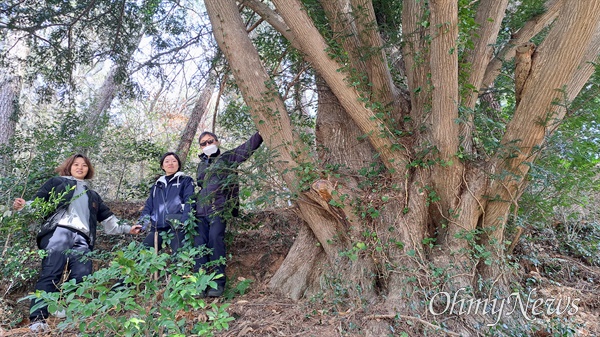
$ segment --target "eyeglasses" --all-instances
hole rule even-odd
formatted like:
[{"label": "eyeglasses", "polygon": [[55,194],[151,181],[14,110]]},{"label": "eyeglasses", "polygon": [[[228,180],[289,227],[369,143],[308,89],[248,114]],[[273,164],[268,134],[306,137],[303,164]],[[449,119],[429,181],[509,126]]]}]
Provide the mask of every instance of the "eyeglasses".
[{"label": "eyeglasses", "polygon": [[200,146],[204,147],[204,146],[213,144],[215,141],[215,139],[210,139],[203,142],[200,142]]}]

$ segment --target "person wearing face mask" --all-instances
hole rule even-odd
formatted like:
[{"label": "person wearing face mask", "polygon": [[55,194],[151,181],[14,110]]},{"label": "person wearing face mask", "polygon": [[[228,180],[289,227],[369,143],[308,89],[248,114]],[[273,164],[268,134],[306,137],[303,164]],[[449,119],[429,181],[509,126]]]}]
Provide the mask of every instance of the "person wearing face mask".
[{"label": "person wearing face mask", "polygon": [[210,250],[209,254],[201,257],[196,261],[196,270],[210,262],[214,271],[223,276],[214,280],[217,284],[217,289],[209,289],[206,294],[209,297],[218,297],[222,295],[226,284],[225,269],[225,264],[224,260],[226,255],[225,238],[226,218],[230,216],[237,216],[239,205],[239,186],[237,182],[237,167],[249,158],[253,152],[259,148],[263,140],[258,132],[249,138],[246,142],[232,150],[221,152],[219,140],[215,134],[210,132],[203,132],[199,137],[199,143],[203,153],[199,155],[200,159],[197,171],[197,184],[200,189],[196,197],[196,214],[198,235],[195,239],[196,248],[204,246]]},{"label": "person wearing face mask", "polygon": [[160,158],[160,166],[165,174],[159,177],[150,190],[150,194],[146,201],[140,217],[138,223],[142,225],[143,230],[148,230],[149,232],[143,243],[146,247],[155,247],[156,251],[160,251],[163,245],[163,233],[174,234],[174,237],[170,243],[171,249],[174,255],[183,245],[185,237],[185,230],[183,224],[188,220],[191,207],[190,201],[194,194],[195,185],[192,178],[181,172],[181,161],[178,155],[173,152],[167,152]]},{"label": "person wearing face mask", "polygon": [[[34,199],[41,199],[47,202],[60,197],[57,208],[47,216],[36,239],[38,247],[46,251],[46,255],[42,261],[42,270],[35,289],[50,292],[56,292],[61,281],[64,269],[68,267],[68,279],[75,279],[77,283],[82,281],[83,277],[91,274],[93,269],[92,260],[86,257],[93,249],[95,244],[97,223],[101,222],[106,234],[139,234],[141,226],[122,225],[110,210],[97,193],[89,188],[85,180],[90,179],[94,176],[94,170],[90,161],[86,156],[79,154],[68,157],[55,171],[61,176],[50,178],[34,195]],[[30,312],[31,330],[36,333],[50,329],[45,320],[49,315],[47,305]],[[21,198],[16,198],[13,203],[13,209],[20,211],[25,207],[31,205],[31,201],[26,201]],[[34,298],[31,302],[32,309],[40,300]]]}]

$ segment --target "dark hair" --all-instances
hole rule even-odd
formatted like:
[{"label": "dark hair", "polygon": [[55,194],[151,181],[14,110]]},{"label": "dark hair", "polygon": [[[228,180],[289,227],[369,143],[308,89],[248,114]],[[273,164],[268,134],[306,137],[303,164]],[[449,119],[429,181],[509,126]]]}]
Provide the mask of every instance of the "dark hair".
[{"label": "dark hair", "polygon": [[208,131],[203,131],[205,132],[202,132],[198,138],[199,143],[203,137],[207,135],[209,135],[215,139],[215,141],[218,141],[218,137],[213,133]]},{"label": "dark hair", "polygon": [[[162,170],[163,163],[166,158],[166,157],[171,155],[174,156],[178,163],[178,168],[177,172],[179,172],[181,169],[181,161],[178,155],[174,152],[167,152],[161,157],[160,162],[160,166]],[[164,172],[164,169],[163,170]]]},{"label": "dark hair", "polygon": [[95,172],[90,160],[88,157],[82,154],[74,154],[66,159],[63,163],[58,166],[55,170],[60,176],[72,176],[71,171],[71,167],[77,158],[83,158],[84,162],[88,167],[88,171],[84,179],[92,179]]}]

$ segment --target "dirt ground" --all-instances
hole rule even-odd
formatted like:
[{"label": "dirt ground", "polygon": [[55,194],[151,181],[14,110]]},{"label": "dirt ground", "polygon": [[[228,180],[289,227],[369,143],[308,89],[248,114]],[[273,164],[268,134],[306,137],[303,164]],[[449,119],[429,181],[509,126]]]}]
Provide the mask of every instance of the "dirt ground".
[{"label": "dirt ground", "polygon": [[[281,264],[294,240],[299,221],[291,209],[262,213],[246,220],[250,228],[242,228],[240,223],[231,225],[228,237],[228,251],[231,255],[227,269],[228,279],[231,284],[246,279],[253,280],[246,294],[237,296],[228,302],[231,306],[227,310],[235,319],[228,330],[217,334],[217,336],[237,337],[246,336],[318,336],[322,337],[345,336],[363,336],[361,329],[368,317],[364,312],[332,312],[319,301],[304,300],[296,302],[286,298],[270,290],[267,285],[271,277]],[[575,258],[559,255],[549,246],[537,246],[524,243],[517,246],[516,253],[526,255],[535,250],[539,263],[522,262],[520,272],[523,282],[538,282],[541,293],[549,296],[557,294],[581,298],[580,310],[573,318],[583,326],[578,327],[575,336],[600,336],[600,268],[588,265]],[[407,321],[389,325],[389,335],[397,336],[422,336],[416,332],[415,322]],[[13,315],[27,317],[27,305],[23,302],[15,305],[15,299],[25,294],[14,294],[9,298],[10,305],[17,308],[15,313],[0,304],[0,316]],[[119,217],[133,219],[139,210],[128,204],[118,204],[112,203],[111,208]],[[32,336],[28,328],[29,321],[25,318],[17,327],[10,330],[0,330],[0,336]],[[549,277],[545,272],[545,267],[555,264],[562,264],[571,268],[568,274]],[[555,331],[537,331],[531,336],[568,336]],[[54,330],[44,336],[76,336]],[[429,333],[428,336],[447,336],[453,333]],[[55,327],[58,319],[51,318],[48,323]],[[375,320],[389,321],[389,317],[383,316]],[[398,334],[393,331],[408,331],[408,335]],[[211,301],[227,301],[222,298]],[[97,242],[103,241],[101,236]]]}]

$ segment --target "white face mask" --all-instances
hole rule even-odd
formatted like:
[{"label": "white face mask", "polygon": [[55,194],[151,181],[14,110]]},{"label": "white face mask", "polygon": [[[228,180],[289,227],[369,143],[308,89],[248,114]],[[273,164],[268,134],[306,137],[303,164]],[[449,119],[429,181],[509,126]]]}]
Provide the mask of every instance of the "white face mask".
[{"label": "white face mask", "polygon": [[210,156],[218,151],[218,147],[216,144],[212,144],[203,148],[202,152],[208,156]]}]

